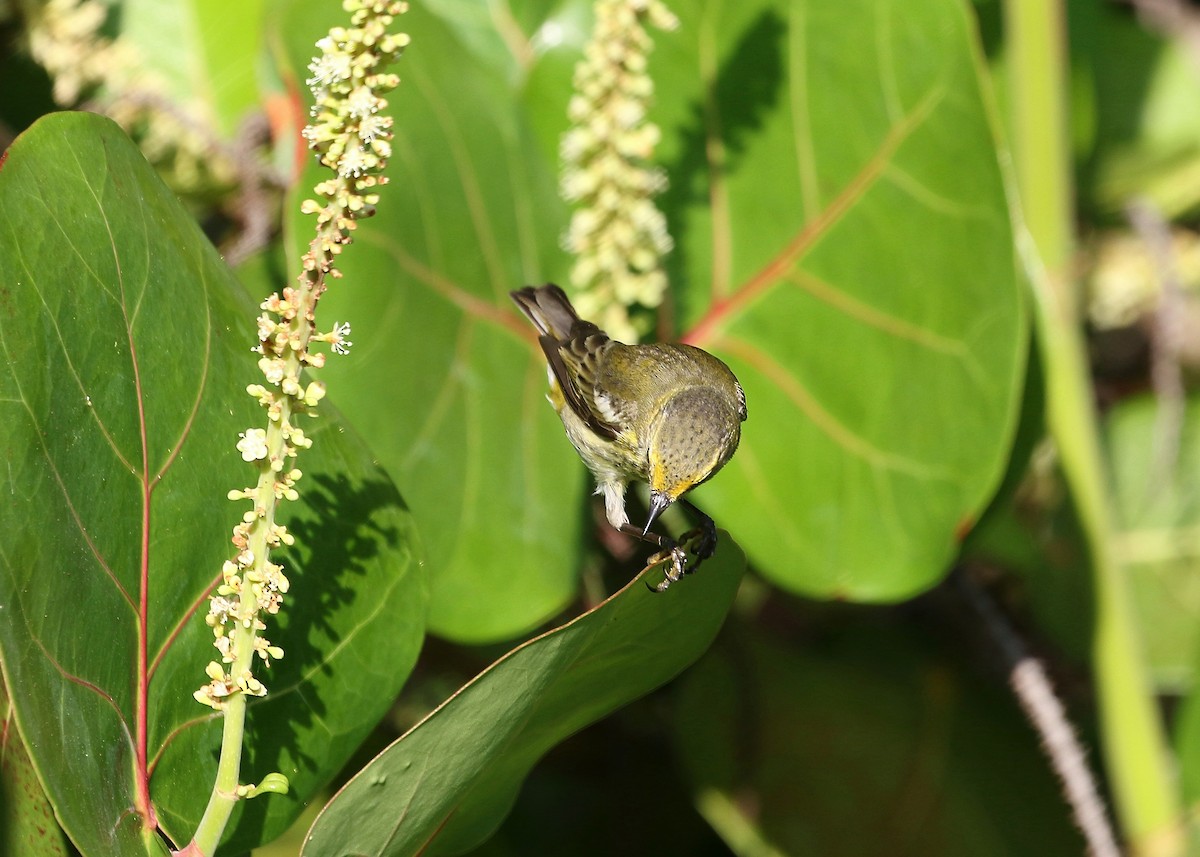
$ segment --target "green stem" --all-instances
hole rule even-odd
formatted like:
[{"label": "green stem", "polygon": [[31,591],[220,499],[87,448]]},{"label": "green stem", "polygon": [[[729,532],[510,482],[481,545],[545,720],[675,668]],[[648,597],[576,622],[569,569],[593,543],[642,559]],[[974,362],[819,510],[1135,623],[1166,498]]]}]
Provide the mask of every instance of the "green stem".
[{"label": "green stem", "polygon": [[239,784],[241,753],[243,743],[246,707],[245,695],[237,692],[226,704],[224,710],[224,723],[221,748],[217,774],[209,803],[194,835],[192,843],[204,857],[211,857],[214,853],[238,799],[236,791]]},{"label": "green stem", "polygon": [[1153,689],[1143,663],[1140,639],[1127,581],[1115,553],[1113,518],[1103,468],[1082,339],[1077,324],[1054,311],[1052,296],[1039,289],[1039,327],[1047,371],[1048,423],[1058,445],[1062,469],[1071,491],[1088,546],[1093,568],[1096,612],[1093,646],[1093,660],[1100,712],[1101,740],[1118,817],[1136,855],[1181,855],[1180,804],[1171,772],[1166,740]]},{"label": "green stem", "polygon": [[[235,692],[225,701],[222,740],[217,772],[209,802],[191,842],[206,857],[214,855],[238,798],[241,756],[244,744],[247,701],[245,693]],[[235,677],[249,671],[253,664],[255,633],[253,625],[239,621],[232,632],[234,660],[229,673]],[[248,614],[252,623],[255,612],[252,606],[253,600],[247,585],[243,598],[242,614]],[[256,550],[256,565],[267,560],[264,538],[261,553]],[[252,538],[265,529],[261,522],[251,537],[256,544],[260,540]]]},{"label": "green stem", "polygon": [[1047,420],[1058,447],[1064,476],[1069,484],[1093,564],[1096,610],[1093,660],[1099,700],[1101,739],[1118,816],[1134,854],[1162,857],[1182,854],[1180,801],[1172,777],[1164,731],[1151,682],[1146,671],[1128,583],[1115,551],[1115,528],[1072,277],[1069,269],[1074,248],[1067,124],[1065,8],[1061,0],[1006,0],[1006,38],[1014,161],[1020,200],[1037,256],[1032,265],[1039,337],[1047,371]]},{"label": "green stem", "polygon": [[1026,223],[1045,268],[1060,286],[1056,291],[1069,317],[1074,319],[1073,285],[1066,277],[1074,247],[1070,149],[1069,145],[1065,21],[1064,0],[1005,0],[1005,64],[1008,74],[1010,130],[1015,168]]},{"label": "green stem", "polygon": [[[267,430],[267,456],[261,466],[255,493],[255,507],[262,511],[249,533],[249,547],[254,556],[253,566],[243,574],[237,622],[231,631],[233,660],[228,673],[235,678],[250,674],[254,664],[256,631],[254,625],[259,609],[251,578],[257,572],[259,581],[269,560],[270,552],[269,536],[275,523],[277,502],[275,490],[276,473],[271,467],[271,461],[285,461],[285,440],[282,428],[292,417],[291,402],[283,396],[280,403],[280,420],[269,422]],[[225,701],[223,733],[217,773],[208,805],[190,844],[206,857],[213,855],[238,799],[241,755],[245,739],[246,694],[237,690]],[[286,357],[289,377],[298,377],[301,363],[298,352],[290,349]],[[312,327],[303,315],[294,324],[301,332],[302,346],[306,349]],[[311,291],[305,296],[311,301]]]}]

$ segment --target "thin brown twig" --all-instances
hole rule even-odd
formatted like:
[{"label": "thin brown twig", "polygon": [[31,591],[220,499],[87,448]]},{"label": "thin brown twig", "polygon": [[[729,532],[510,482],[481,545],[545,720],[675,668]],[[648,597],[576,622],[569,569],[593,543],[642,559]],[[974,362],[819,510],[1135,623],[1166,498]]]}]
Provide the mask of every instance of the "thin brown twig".
[{"label": "thin brown twig", "polygon": [[1158,33],[1165,38],[1178,40],[1184,48],[1193,62],[1200,71],[1200,13],[1186,0],[1132,0],[1132,4],[1143,26]]},{"label": "thin brown twig", "polygon": [[1088,764],[1085,752],[1042,663],[1032,655],[987,592],[963,570],[955,576],[960,592],[980,617],[1005,660],[1011,686],[1030,723],[1041,739],[1041,746],[1058,778],[1076,824],[1084,836],[1090,857],[1122,857],[1104,802],[1099,795],[1096,779]]},{"label": "thin brown twig", "polygon": [[268,171],[260,162],[260,154],[269,137],[270,131],[265,113],[252,113],[241,122],[230,152],[238,176],[240,193],[235,200],[235,216],[241,227],[235,236],[222,250],[228,266],[235,268],[256,252],[269,244],[276,225],[275,210],[269,188],[282,186],[282,179]]}]

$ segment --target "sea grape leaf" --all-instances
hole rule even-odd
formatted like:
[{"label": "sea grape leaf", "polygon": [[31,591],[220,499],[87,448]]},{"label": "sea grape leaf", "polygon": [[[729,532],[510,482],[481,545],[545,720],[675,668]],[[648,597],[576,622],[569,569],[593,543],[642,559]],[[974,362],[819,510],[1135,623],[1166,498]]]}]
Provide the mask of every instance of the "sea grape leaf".
[{"label": "sea grape leaf", "polygon": [[742,576],[744,556],[724,532],[716,556],[665,593],[652,593],[643,583],[653,578],[642,574],[603,603],[565,625],[521,645],[497,661],[359,772],[328,804],[311,829],[301,854],[317,857],[337,852],[364,855],[442,855],[463,853],[488,837],[508,812],[529,769],[555,744],[592,722],[671,679],[704,652],[722,624]]},{"label": "sea grape leaf", "polygon": [[241,122],[259,108],[257,73],[266,6],[265,0],[190,0],[162,4],[156,0],[119,0],[119,37],[131,49],[136,60],[137,75],[131,87],[143,94],[162,90],[164,102],[188,118],[182,123],[187,132],[196,133],[197,123],[211,144],[233,140]]},{"label": "sea grape leaf", "polygon": [[1005,194],[969,10],[954,0],[908,3],[862,0],[849,4],[762,2],[723,5],[696,0],[672,5],[684,23],[676,37],[663,37],[656,53],[661,153],[673,185],[663,200],[677,245],[670,259],[677,322],[684,339],[726,358],[745,386],[749,411],[741,447],[727,470],[697,491],[697,502],[734,533],[757,569],[784,588],[811,595],[873,601],[904,598],[936,582],[1002,476],[1019,409],[1027,334]]},{"label": "sea grape leaf", "polygon": [[940,857],[999,857],[1009,855],[1079,853],[1084,848],[1034,734],[1002,683],[982,683],[969,666],[947,655],[943,641],[932,641],[902,628],[872,626],[863,621],[849,632],[821,637],[819,644],[803,648],[757,628],[736,624],[680,682],[675,702],[675,737],[694,790],[697,808],[737,854],[879,856],[904,853]]},{"label": "sea grape leaf", "polygon": [[[230,530],[246,507],[224,497],[255,477],[234,448],[239,431],[265,423],[262,411],[243,390],[258,374],[251,352],[256,309],[199,229],[115,123],[88,114],[58,114],[43,118],[12,145],[0,171],[0,207],[13,214],[0,227],[0,445],[6,459],[0,488],[9,499],[0,509],[0,658],[14,694],[14,715],[61,823],[79,849],[88,854],[164,853],[164,846],[141,821],[138,793],[147,786],[160,827],[178,844],[188,841],[212,786],[222,720],[191,698],[216,654],[204,618],[208,595],[230,550]],[[231,842],[244,850],[282,831],[316,789],[331,777],[386,710],[412,666],[422,637],[426,587],[415,556],[412,520],[394,486],[331,406],[310,426],[315,448],[302,457],[302,500],[281,509],[299,544],[281,557],[292,583],[283,615],[271,619],[266,636],[286,650],[285,658],[260,674],[272,694],[251,704],[243,778],[254,782],[275,769],[290,777],[293,792],[240,804]]]}]

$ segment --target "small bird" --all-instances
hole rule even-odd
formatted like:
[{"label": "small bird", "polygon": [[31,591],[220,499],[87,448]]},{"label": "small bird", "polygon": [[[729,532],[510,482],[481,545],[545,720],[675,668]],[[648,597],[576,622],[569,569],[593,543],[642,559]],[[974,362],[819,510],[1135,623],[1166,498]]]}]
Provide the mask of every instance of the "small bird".
[{"label": "small bird", "polygon": [[[719,359],[696,347],[680,344],[626,344],[613,340],[593,323],[580,319],[563,290],[554,284],[511,291],[512,300],[539,331],[539,343],[548,362],[549,399],[562,420],[569,439],[597,481],[596,493],[604,496],[607,520],[613,527],[661,547],[650,563],[670,561],[665,580],[653,589],[661,592],[713,554],[717,542],[714,522],[681,496],[713,476],[732,457],[740,441],[741,422],[747,418],[744,391],[731,370]],[[675,541],[649,532],[661,512],[678,500],[702,520],[700,528],[685,535],[682,541],[697,538],[696,561],[687,569],[685,552]],[[625,508],[625,490],[631,481],[647,482],[651,490],[648,521],[642,529],[630,524]]]}]

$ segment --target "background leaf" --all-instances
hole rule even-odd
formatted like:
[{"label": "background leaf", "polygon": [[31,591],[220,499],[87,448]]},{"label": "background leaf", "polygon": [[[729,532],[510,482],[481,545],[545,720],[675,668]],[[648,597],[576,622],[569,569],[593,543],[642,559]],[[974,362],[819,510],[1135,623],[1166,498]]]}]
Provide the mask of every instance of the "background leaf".
[{"label": "background leaf", "polygon": [[266,0],[187,0],[165,3],[154,0],[120,0],[120,37],[135,50],[140,74],[150,76],[171,103],[186,110],[194,124],[215,129],[223,141],[234,139],[240,122],[259,106],[257,77]]},{"label": "background leaf", "polygon": [[983,684],[926,632],[871,622],[861,615],[849,632],[819,635],[800,646],[768,630],[732,623],[711,651],[680,683],[675,733],[695,790],[698,807],[737,854],[845,857],[904,854],[953,857],[1081,854],[1084,845],[1066,816],[1055,780],[1038,752],[1019,710],[1001,686]]},{"label": "background leaf", "polygon": [[610,599],[562,627],[527,642],[498,661],[357,774],[327,806],[311,830],[302,854],[438,855],[462,853],[486,839],[507,813],[527,772],[548,749],[576,731],[672,678],[705,650],[720,627],[737,590],[745,558],[725,533],[716,557],[664,594],[650,592],[642,582],[661,570],[637,577]]},{"label": "background leaf", "polygon": [[[1200,401],[1190,396],[1183,411],[1180,436],[1175,442],[1163,441],[1162,421],[1175,419],[1159,407],[1150,395],[1121,400],[1106,416],[1106,440],[1114,486],[1114,497],[1120,532],[1117,543],[1128,578],[1140,624],[1147,662],[1160,689],[1170,692],[1186,692],[1193,683],[1197,645],[1200,641],[1200,578],[1197,573],[1200,556],[1200,442]],[[1164,442],[1170,444],[1170,453],[1164,449]]]},{"label": "background leaf", "polygon": [[[24,213],[0,226],[0,339],[6,367],[0,378],[0,446],[7,454],[2,488],[13,500],[0,508],[0,612],[0,658],[15,694],[14,712],[61,822],[82,852],[93,854],[162,853],[162,845],[142,835],[134,807],[140,720],[144,715],[151,793],[162,827],[178,842],[186,841],[204,809],[214,772],[221,720],[191,698],[215,652],[203,617],[207,594],[229,552],[229,530],[241,511],[224,496],[254,475],[232,448],[239,430],[263,422],[259,407],[242,391],[257,373],[248,349],[255,309],[191,219],[115,124],[86,114],[62,114],[43,119],[11,147],[0,174],[0,207]],[[289,775],[294,792],[243,803],[233,840],[243,849],[283,830],[309,796],[339,768],[388,706],[413,664],[422,636],[426,586],[413,554],[412,523],[397,491],[330,408],[314,426],[315,447],[303,460],[302,502],[283,510],[301,545],[284,558],[292,583],[285,615],[266,632],[288,655],[262,678],[273,694],[253,705],[243,778],[254,781],[274,769]],[[148,680],[148,700],[136,693],[142,675]]]},{"label": "background leaf", "polygon": [[1078,159],[1077,174],[1079,205],[1098,220],[1123,220],[1123,209],[1132,196],[1146,197],[1168,216],[1194,215],[1200,205],[1200,97],[1192,54],[1184,39],[1165,39],[1129,8],[1071,0],[1067,4],[1073,82],[1072,109]]}]

